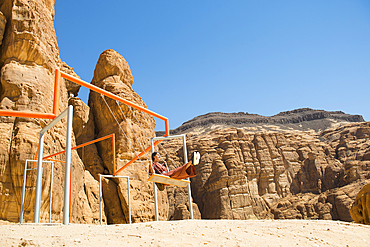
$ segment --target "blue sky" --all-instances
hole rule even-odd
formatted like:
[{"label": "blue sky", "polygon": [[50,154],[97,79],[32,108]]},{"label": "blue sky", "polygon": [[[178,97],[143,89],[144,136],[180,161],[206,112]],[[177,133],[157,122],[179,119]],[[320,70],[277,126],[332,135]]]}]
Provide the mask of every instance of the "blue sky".
[{"label": "blue sky", "polygon": [[[202,114],[213,112],[246,112],[267,116],[271,116],[283,111],[306,107],[331,111],[340,110],[350,114],[361,114],[366,121],[370,121],[370,1],[314,1],[256,1],[178,0],[136,1],[116,0],[94,1],[57,0],[55,8],[55,26],[61,58],[84,80],[90,82],[99,56],[105,49],[114,49],[126,59],[130,66],[134,79],[133,89],[141,96],[151,110],[169,118],[171,129],[179,127],[182,123]],[[88,90],[80,89],[79,97],[87,103]],[[162,121],[157,120],[157,130],[164,129]]]}]

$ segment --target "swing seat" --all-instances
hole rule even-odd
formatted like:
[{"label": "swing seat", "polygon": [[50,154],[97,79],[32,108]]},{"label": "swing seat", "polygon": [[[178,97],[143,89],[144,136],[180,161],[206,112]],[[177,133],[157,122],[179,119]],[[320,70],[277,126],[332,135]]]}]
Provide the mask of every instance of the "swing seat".
[{"label": "swing seat", "polygon": [[164,175],[156,174],[152,174],[148,180],[149,181],[164,184],[168,185],[172,185],[180,187],[186,187],[189,183],[190,185],[190,181],[184,179],[182,180],[172,178]]}]

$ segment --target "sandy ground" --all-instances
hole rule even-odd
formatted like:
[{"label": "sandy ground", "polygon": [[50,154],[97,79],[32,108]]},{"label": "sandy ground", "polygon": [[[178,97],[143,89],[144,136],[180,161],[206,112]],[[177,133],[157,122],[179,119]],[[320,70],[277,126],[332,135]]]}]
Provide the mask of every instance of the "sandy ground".
[{"label": "sandy ground", "polygon": [[99,247],[108,246],[365,246],[370,247],[370,226],[337,221],[305,220],[251,220],[243,221],[221,220],[183,220],[185,221],[150,222],[127,225],[82,225],[72,224],[68,225],[56,224],[21,224],[0,225],[0,246],[95,246]]}]

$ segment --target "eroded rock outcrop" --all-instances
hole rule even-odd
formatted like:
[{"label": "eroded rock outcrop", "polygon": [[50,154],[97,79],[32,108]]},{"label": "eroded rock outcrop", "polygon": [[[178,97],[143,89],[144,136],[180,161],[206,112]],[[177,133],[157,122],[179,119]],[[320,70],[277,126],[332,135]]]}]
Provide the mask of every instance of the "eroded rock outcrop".
[{"label": "eroded rock outcrop", "polygon": [[319,194],[309,193],[300,193],[293,195],[293,194],[281,199],[272,205],[271,211],[275,219],[312,219],[335,220],[352,221],[349,209],[351,205],[354,201],[356,196],[359,192],[365,182],[360,180],[356,182],[342,187],[329,190]]},{"label": "eroded rock outcrop", "polygon": [[[54,30],[54,1],[47,1],[5,0],[0,3],[0,10],[7,21],[6,27],[0,48],[1,86],[0,108],[17,111],[28,111],[42,113],[51,113],[53,100],[54,70],[58,67],[63,67],[59,57],[58,47]],[[0,117],[0,139],[0,219],[18,222],[20,213],[21,190],[25,160],[33,158],[37,151],[40,130],[48,124],[51,120],[14,117]],[[72,189],[72,222],[90,223],[99,217],[91,207],[91,202],[86,195],[84,183],[85,171],[84,167],[76,152],[72,152],[72,180],[74,185]],[[52,221],[60,222],[62,218],[64,164],[57,162],[54,167]],[[52,154],[65,149],[66,141],[66,120],[63,120],[45,135],[44,155]],[[25,222],[33,220],[35,173],[29,172],[27,180],[25,206]],[[48,196],[50,189],[50,166],[44,165],[42,196],[41,221],[45,221],[49,216]],[[68,100],[68,90],[64,80],[61,85],[60,102],[60,112],[67,108]],[[0,17],[0,32],[3,27],[4,19]],[[63,160],[65,156],[61,155],[57,159]],[[96,184],[89,187],[96,189]]]},{"label": "eroded rock outcrop", "polygon": [[357,195],[355,200],[351,206],[350,209],[350,213],[353,220],[357,223],[367,224],[370,225],[370,184],[366,184]]},{"label": "eroded rock outcrop", "polygon": [[[269,117],[241,113],[233,114],[213,113],[198,117],[184,124],[178,131],[188,131],[188,152],[199,151],[202,155],[200,164],[196,167],[198,175],[192,179],[194,218],[221,219],[256,219],[260,218],[295,219],[336,219],[350,221],[355,217],[366,223],[359,215],[366,207],[359,208],[353,207],[354,216],[349,215],[349,208],[359,191],[370,180],[370,123],[360,123],[341,126],[347,122],[363,121],[362,116],[353,116],[339,112],[330,112],[308,109],[299,109]],[[64,72],[78,77],[71,67],[60,60],[53,24],[54,14],[54,1],[3,0],[0,4],[0,71],[1,86],[0,109],[50,113],[53,99],[54,69],[59,68]],[[155,121],[152,117],[94,92],[90,93],[88,106],[77,98],[79,86],[67,80],[61,80],[60,112],[70,104],[74,106],[73,146],[115,133],[116,170],[123,166],[145,147],[149,145],[148,139],[154,136]],[[25,160],[34,158],[37,150],[39,133],[51,120],[8,117],[0,117],[0,219],[17,222],[19,218],[22,180]],[[72,153],[72,223],[99,223],[99,174],[113,174],[113,150],[110,139],[87,146]],[[101,53],[94,73],[93,84],[145,108],[145,102],[132,90],[133,78],[128,63],[121,55],[111,49]],[[130,176],[132,221],[139,222],[154,220],[153,186],[147,182],[148,175],[146,170],[150,157],[143,156],[142,162],[136,162],[118,174]],[[103,178],[104,213],[103,220],[108,223],[128,223],[128,203],[126,178]],[[188,219],[190,215],[186,189],[167,187],[165,191],[159,193],[159,215],[161,220],[174,219]],[[53,191],[52,222],[62,222],[64,164],[57,162],[55,166]],[[52,154],[65,149],[66,123],[65,118],[46,134],[44,155]],[[25,221],[32,221],[34,208],[35,172],[30,170],[27,177],[25,208]],[[41,222],[49,218],[48,209],[50,166],[45,165],[42,195]],[[173,141],[163,143],[169,154],[163,154],[169,164],[170,159],[179,165],[183,163],[181,142]],[[367,205],[369,200],[357,200],[358,205]],[[337,127],[318,134],[327,127]],[[59,155],[57,159],[63,160],[65,155]],[[241,128],[224,128],[234,125]]]},{"label": "eroded rock outcrop", "polygon": [[[78,77],[71,67],[60,60],[57,42],[53,24],[54,18],[54,1],[5,0],[0,3],[0,48],[1,88],[0,109],[46,113],[52,113],[54,82],[54,72],[56,68],[68,74]],[[114,100],[103,98],[97,93],[91,92],[88,106],[76,97],[80,86],[62,78],[60,89],[60,113],[70,104],[74,105],[73,146],[84,143],[114,133],[116,138],[115,147],[116,171],[135,156],[135,150],[142,150],[142,145],[148,146],[148,139],[154,135],[155,122],[153,118],[125,105],[118,105]],[[50,120],[8,117],[0,117],[0,219],[14,221],[19,221],[22,180],[25,160],[34,158],[37,151],[40,130],[48,124]],[[72,156],[72,223],[95,223],[99,221],[98,183],[100,174],[113,174],[112,147],[110,139],[73,151]],[[94,73],[93,84],[146,108],[145,102],[132,90],[133,77],[128,64],[123,57],[113,50],[107,50],[101,54]],[[129,175],[131,180],[132,212],[132,222],[153,220],[154,216],[153,185],[147,182],[147,173],[144,167],[148,166],[148,159],[144,159],[143,164],[137,161],[118,175]],[[106,218],[103,214],[103,221],[110,223],[121,223],[128,222],[128,204],[126,179],[112,179],[102,178]],[[53,192],[52,222],[61,222],[62,216],[64,177],[64,165],[59,162],[55,164]],[[64,119],[45,135],[44,156],[64,150],[66,141],[66,120]],[[25,222],[33,220],[35,182],[36,178],[34,171],[30,171],[27,176],[25,208]],[[49,218],[48,202],[50,166],[44,165],[44,171],[42,195],[41,222]],[[168,201],[166,192],[159,193],[160,219],[168,219]],[[55,159],[64,160],[65,155],[60,155]],[[123,133],[129,134],[127,139]]]},{"label": "eroded rock outcrop", "polygon": [[[139,111],[135,109],[94,92],[90,92],[89,100],[90,114],[88,118],[82,126],[86,126],[85,131],[88,135],[81,135],[81,137],[98,138],[114,133],[116,140],[115,144],[116,164],[115,170],[117,170],[133,158],[144,149],[150,146],[149,138],[155,136],[154,130],[155,124],[154,118],[147,114],[143,114]],[[135,93],[131,87],[133,80],[129,66],[125,59],[119,54],[112,50],[106,50],[101,54],[97,63],[92,84],[104,89],[140,106],[147,108],[143,100]],[[132,222],[139,222],[153,220],[154,216],[154,203],[152,183],[147,183],[148,174],[146,169],[149,165],[150,153],[149,156],[144,156],[141,162],[136,162],[131,165],[118,174],[130,177],[131,193],[131,199],[132,218]],[[104,179],[105,184],[102,189],[110,187],[110,191],[104,191],[104,200],[110,203],[106,203],[106,212],[109,223],[119,223],[128,222],[128,213],[127,180],[125,178],[112,180]],[[112,146],[106,141],[96,143],[96,152],[99,154],[100,160],[96,161],[96,155],[92,155],[88,158],[83,158],[86,163],[95,165],[86,167],[91,170],[91,173],[95,176],[100,173],[107,174],[113,174],[112,153]],[[166,221],[168,214],[168,202],[166,192],[158,192],[159,208],[159,218]],[[88,122],[93,120],[93,124]]]},{"label": "eroded rock outcrop", "polygon": [[[188,134],[188,147],[189,153],[198,150],[202,154],[200,165],[196,167],[198,175],[192,179],[192,191],[194,200],[198,205],[202,218],[221,219],[248,219],[252,218],[301,219],[305,218],[334,219],[352,221],[349,211],[350,206],[366,180],[370,178],[370,168],[366,153],[370,150],[370,141],[367,135],[370,123],[351,124],[335,129],[328,130],[319,135],[312,134],[312,132],[286,131],[255,132],[240,128],[232,128],[212,131],[201,135]],[[170,149],[173,145],[167,144]]]},{"label": "eroded rock outcrop", "polygon": [[6,23],[6,19],[2,12],[0,12],[0,46],[2,43],[3,37],[5,30]]}]

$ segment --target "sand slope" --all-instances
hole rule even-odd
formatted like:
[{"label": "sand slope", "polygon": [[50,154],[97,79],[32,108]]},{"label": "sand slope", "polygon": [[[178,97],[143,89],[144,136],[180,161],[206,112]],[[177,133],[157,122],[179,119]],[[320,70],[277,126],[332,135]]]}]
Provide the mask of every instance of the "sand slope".
[{"label": "sand slope", "polygon": [[370,246],[370,226],[337,221],[291,220],[253,220],[243,221],[221,220],[186,220],[184,221],[151,222],[126,225],[111,225],[107,226],[93,225],[81,225],[73,224],[69,225],[53,224],[22,224],[0,225],[0,246],[95,246],[99,247],[108,246]]}]

